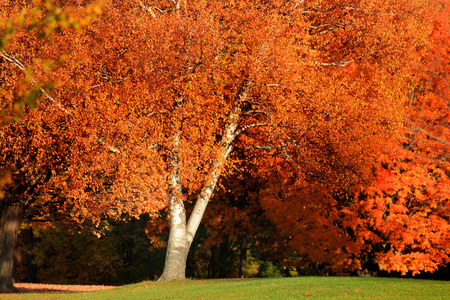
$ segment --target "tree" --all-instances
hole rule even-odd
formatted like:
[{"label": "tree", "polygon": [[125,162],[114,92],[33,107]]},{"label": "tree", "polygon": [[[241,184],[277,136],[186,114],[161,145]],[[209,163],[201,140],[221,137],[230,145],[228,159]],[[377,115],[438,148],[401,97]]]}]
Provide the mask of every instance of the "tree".
[{"label": "tree", "polygon": [[379,172],[379,177],[372,196],[376,203],[373,216],[377,232],[385,246],[376,251],[375,258],[381,270],[396,271],[402,274],[410,272],[414,275],[423,272],[433,272],[450,261],[448,250],[450,238],[449,234],[450,176],[450,162],[448,154],[450,150],[448,125],[450,121],[449,106],[450,92],[449,67],[450,40],[448,15],[450,7],[450,1],[436,1],[432,4],[437,8],[430,37],[431,42],[417,71],[419,82],[415,93],[411,95],[406,120],[407,127],[400,144],[393,147],[396,151],[380,158],[383,165]]},{"label": "tree", "polygon": [[403,143],[403,149],[399,149],[396,156],[385,162],[390,172],[382,171],[383,176],[379,180],[378,186],[383,192],[385,216],[383,228],[390,228],[386,231],[381,230],[389,247],[376,256],[381,270],[396,271],[402,274],[410,271],[413,275],[423,272],[432,272],[450,262],[448,250],[450,243],[449,231],[450,227],[450,159],[449,155],[450,147],[450,112],[449,108],[450,100],[449,60],[450,48],[450,23],[448,18],[450,7],[450,1],[434,1],[437,11],[434,19],[433,30],[430,35],[431,43],[418,70],[419,86],[409,102],[410,110],[407,116],[407,129]]},{"label": "tree", "polygon": [[[106,2],[102,15],[77,36],[68,32],[52,35],[53,43],[39,49],[39,57],[52,57],[55,53],[68,52],[64,61],[47,74],[35,74],[36,81],[41,75],[46,81],[56,82],[52,113],[68,116],[64,129],[80,147],[71,158],[60,182],[66,185],[66,196],[81,202],[78,206],[83,213],[114,211],[118,214],[154,213],[165,204],[169,207],[170,231],[165,266],[161,281],[184,279],[188,252],[209,201],[220,176],[229,174],[240,159],[247,159],[260,168],[266,163],[296,175],[297,188],[306,183],[327,188],[365,180],[373,158],[401,126],[402,106],[405,96],[405,82],[417,57],[413,50],[425,46],[428,27],[426,20],[427,8],[424,1],[282,1],[198,1],[188,2],[148,1]],[[36,54],[24,50],[19,42],[11,41],[11,52],[31,64]],[[195,194],[195,205],[188,220],[183,204]],[[240,150],[244,155],[232,156],[233,150]],[[92,146],[95,150],[79,154]]]},{"label": "tree", "polygon": [[[440,161],[445,161],[448,157],[448,153],[450,145],[449,120],[450,84],[449,73],[450,57],[449,59],[450,47],[450,33],[449,35],[450,24],[448,17],[450,9],[450,4],[448,0],[437,0],[431,3],[436,7],[437,12],[433,19],[433,30],[430,35],[431,43],[423,59],[423,63],[418,67],[417,76],[419,81],[417,91],[411,95],[409,104],[410,108],[407,120],[408,127],[411,132],[410,137],[412,146],[425,149],[425,154],[431,158]],[[427,151],[425,145],[429,145],[428,147],[434,151]]]},{"label": "tree", "polygon": [[[425,50],[414,74],[416,87],[405,104],[407,108],[405,116],[406,127],[401,138],[389,145],[374,165],[375,182],[367,187],[337,189],[332,193],[316,193],[315,196],[322,201],[301,201],[297,203],[289,203],[293,196],[285,195],[285,205],[278,205],[278,211],[272,214],[272,219],[277,220],[278,227],[285,233],[294,236],[289,245],[306,256],[309,261],[319,264],[337,274],[348,274],[354,271],[363,276],[375,275],[380,271],[397,272],[404,275],[410,272],[413,276],[422,272],[433,272],[450,261],[448,250],[449,246],[449,209],[450,181],[448,132],[449,116],[448,104],[449,86],[448,75],[449,31],[448,10],[450,6],[448,1],[438,8],[430,38],[431,44]],[[281,221],[288,213],[295,217],[292,222]],[[301,196],[297,192],[296,196],[306,198],[311,196]],[[274,204],[266,201],[265,206]]]},{"label": "tree", "polygon": [[414,154],[394,145],[395,152],[383,157],[377,170],[377,180],[373,185],[360,190],[342,190],[334,194],[309,192],[305,195],[298,193],[283,195],[283,199],[275,199],[268,194],[262,201],[262,205],[271,219],[277,224],[277,228],[284,234],[292,237],[289,242],[289,247],[297,251],[309,265],[318,264],[324,269],[335,274],[350,274],[356,272],[360,275],[373,276],[382,271],[397,272],[403,275],[410,272],[414,275],[424,272],[432,272],[449,262],[448,250],[449,232],[448,206],[449,202],[448,195],[449,177],[445,173],[448,169],[441,164],[437,165],[424,162],[414,158]]},{"label": "tree", "polygon": [[[48,36],[58,29],[80,27],[79,22],[87,22],[94,16],[93,12],[97,6],[90,6],[88,14],[78,19],[71,8],[61,10],[46,2],[46,7],[37,2],[32,6],[25,1],[18,3],[8,2],[2,4],[0,19],[2,23],[0,30],[1,35],[0,46],[0,89],[1,109],[0,120],[1,124],[0,139],[0,144],[2,148],[0,152],[0,254],[0,292],[12,292],[16,291],[13,285],[13,258],[19,228],[22,218],[37,214],[41,216],[50,210],[60,213],[62,209],[61,197],[50,178],[59,170],[63,169],[65,162],[60,155],[67,152],[70,147],[65,139],[63,130],[57,128],[51,133],[40,109],[32,110],[38,103],[39,97],[43,94],[46,98],[53,99],[44,88],[32,75],[32,69],[26,68],[18,59],[4,51],[9,45],[10,40],[18,39],[19,43],[27,41],[31,43],[41,40],[48,42]],[[59,58],[55,57],[52,61],[37,61],[38,65],[48,68],[52,63],[56,63]],[[11,65],[17,66],[20,70],[12,70]],[[28,32],[28,36],[24,35],[24,31]]]},{"label": "tree", "polygon": [[[103,227],[108,227],[102,231],[101,237],[96,237],[87,225],[81,226],[76,222],[64,221],[33,224],[32,232],[35,241],[33,249],[22,252],[22,261],[18,262],[17,279],[25,280],[29,266],[25,264],[24,257],[27,253],[32,255],[36,270],[36,276],[39,283],[62,284],[98,284],[119,285],[128,284],[139,281],[153,279],[155,274],[160,274],[163,266],[164,251],[154,252],[149,252],[150,241],[146,235],[144,229],[148,221],[148,216],[142,216],[139,220],[131,219],[126,222],[120,221],[102,220]],[[23,232],[22,226],[21,233],[22,242],[26,242]]]}]

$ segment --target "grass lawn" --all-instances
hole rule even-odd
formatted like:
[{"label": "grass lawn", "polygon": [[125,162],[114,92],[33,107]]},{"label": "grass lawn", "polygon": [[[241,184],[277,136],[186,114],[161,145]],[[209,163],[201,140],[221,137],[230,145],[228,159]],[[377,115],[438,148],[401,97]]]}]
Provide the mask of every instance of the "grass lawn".
[{"label": "grass lawn", "polygon": [[440,281],[408,279],[374,278],[342,277],[297,277],[293,278],[261,279],[233,279],[211,280],[189,280],[167,283],[147,282],[119,287],[113,289],[101,291],[77,293],[35,294],[0,295],[0,299],[22,299],[26,300],[43,299],[181,299],[331,299],[358,299],[362,298],[393,299],[450,299],[450,282]]}]

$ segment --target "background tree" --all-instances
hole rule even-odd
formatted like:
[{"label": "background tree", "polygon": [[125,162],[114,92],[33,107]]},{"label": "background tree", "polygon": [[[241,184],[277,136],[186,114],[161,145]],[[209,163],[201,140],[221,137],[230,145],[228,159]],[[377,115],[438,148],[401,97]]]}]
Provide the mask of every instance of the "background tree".
[{"label": "background tree", "polygon": [[[149,252],[150,242],[146,235],[144,230],[148,220],[148,216],[143,216],[139,219],[132,219],[125,222],[121,221],[103,220],[102,223],[104,228],[101,236],[96,236],[88,224],[80,224],[66,220],[50,223],[33,223],[34,247],[30,250],[22,249],[20,256],[22,260],[18,262],[17,279],[22,281],[27,280],[27,269],[26,254],[31,254],[35,265],[37,281],[41,283],[62,284],[99,284],[120,285],[133,283],[141,281],[154,279],[154,275],[159,275],[163,267],[164,251],[155,251]],[[25,242],[25,237],[21,231],[21,242]]]},{"label": "background tree", "polygon": [[[418,55],[412,50],[425,46],[428,32],[427,11],[424,1],[343,1],[276,2],[254,1],[194,1],[189,3],[157,1],[106,3],[102,14],[79,35],[68,31],[52,35],[52,44],[26,44],[18,37],[9,41],[10,52],[24,65],[32,65],[36,57],[51,58],[64,52],[67,57],[50,72],[33,74],[35,81],[55,82],[54,97],[45,99],[50,106],[41,108],[51,114],[48,123],[62,117],[67,119],[63,125],[65,136],[72,138],[70,162],[58,178],[67,199],[73,199],[74,215],[80,219],[108,213],[113,216],[156,212],[164,205],[169,206],[170,230],[165,267],[161,280],[183,279],[190,246],[221,173],[243,156],[229,156],[233,149],[241,149],[246,159],[257,167],[271,167],[295,175],[295,180],[278,180],[279,185],[312,191],[365,182],[369,178],[371,164],[388,139],[400,131],[406,80]],[[188,221],[183,203],[191,197],[195,198],[195,204]]]},{"label": "background tree", "polygon": [[[406,127],[402,138],[391,144],[384,154],[379,157],[374,168],[376,179],[373,185],[361,190],[348,188],[338,189],[332,193],[312,194],[314,198],[322,201],[306,201],[292,204],[290,198],[295,197],[307,198],[312,196],[283,195],[285,205],[277,205],[278,211],[272,215],[282,231],[295,237],[290,242],[292,247],[307,257],[309,261],[317,263],[337,274],[344,274],[356,271],[361,275],[374,275],[383,270],[404,275],[409,272],[414,275],[424,272],[432,272],[449,262],[449,186],[448,130],[449,118],[448,101],[449,97],[448,64],[449,43],[448,18],[449,2],[438,2],[433,31],[430,33],[431,43],[424,51],[423,59],[416,69],[415,75],[418,80],[418,86],[405,104],[408,108],[405,118]],[[281,220],[287,213],[297,217],[290,223]],[[274,205],[274,200],[269,199],[266,205]]]},{"label": "background tree", "polygon": [[[0,292],[15,291],[13,284],[13,256],[21,219],[25,217],[42,216],[50,211],[58,216],[65,208],[62,193],[62,186],[53,178],[56,173],[62,173],[68,162],[62,157],[69,152],[70,138],[66,137],[62,125],[65,120],[61,115],[51,120],[52,106],[46,112],[39,100],[41,97],[53,99],[45,90],[45,83],[40,82],[33,77],[33,69],[25,65],[15,57],[4,51],[14,47],[10,41],[14,41],[21,47],[51,40],[50,35],[56,30],[65,28],[69,30],[80,27],[80,22],[85,23],[94,17],[95,6],[90,6],[85,16],[79,18],[73,8],[59,9],[47,2],[46,7],[37,2],[33,3],[9,1],[1,4],[1,12],[0,69],[1,75],[0,82],[1,116],[0,146],[0,176]],[[47,69],[60,58],[56,56],[49,61],[35,60],[35,65],[39,71]],[[24,47],[26,51],[33,53],[35,49]],[[41,107],[34,110],[35,105]]]},{"label": "background tree", "polygon": [[406,118],[408,128],[405,132],[405,137],[395,152],[380,159],[383,166],[380,171],[375,193],[374,217],[376,229],[385,246],[374,254],[381,270],[396,271],[402,274],[410,271],[413,275],[423,272],[433,272],[450,261],[448,250],[450,241],[448,232],[450,224],[449,220],[450,190],[449,130],[450,119],[449,108],[450,83],[449,79],[450,25],[448,17],[450,6],[450,1],[435,1],[437,12],[434,19],[434,26],[430,36],[431,43],[417,72],[419,84],[409,103],[409,111]]},{"label": "background tree", "polygon": [[438,0],[431,2],[437,11],[433,19],[433,30],[430,35],[431,43],[424,56],[422,64],[418,68],[417,76],[419,81],[417,89],[414,94],[411,94],[411,100],[409,103],[410,110],[407,119],[407,125],[411,132],[409,136],[411,146],[422,148],[426,155],[439,161],[445,161],[448,157],[448,151],[450,146],[449,119],[449,97],[450,84],[449,73],[450,33],[449,35],[450,23],[448,17],[450,9],[450,3],[446,0]]}]

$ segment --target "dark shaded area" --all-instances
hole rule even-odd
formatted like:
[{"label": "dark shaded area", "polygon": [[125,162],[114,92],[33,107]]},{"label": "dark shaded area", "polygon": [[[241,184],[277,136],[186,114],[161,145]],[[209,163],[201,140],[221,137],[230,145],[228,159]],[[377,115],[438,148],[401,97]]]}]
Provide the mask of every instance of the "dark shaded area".
[{"label": "dark shaded area", "polygon": [[440,280],[444,280],[449,281],[450,279],[450,265],[446,265],[441,267],[436,271],[432,273],[430,272],[426,272],[413,276],[409,274],[408,273],[407,277],[418,279],[425,279]]},{"label": "dark shaded area", "polygon": [[145,232],[149,216],[143,216],[140,220],[132,219],[127,222],[109,221],[104,222],[108,228],[102,236],[98,237],[94,234],[93,229],[89,227],[80,228],[73,224],[61,224],[55,223],[50,226],[35,225],[33,229],[33,239],[34,246],[32,250],[25,248],[30,240],[30,231],[24,229],[20,234],[20,241],[22,248],[18,255],[18,262],[16,278],[16,282],[33,282],[59,284],[98,284],[119,285],[133,283],[145,280],[152,280],[162,272],[165,252],[156,250],[149,252],[150,242]]},{"label": "dark shaded area", "polygon": [[[162,273],[165,255],[165,247],[154,247],[148,235],[150,217],[144,215],[140,220],[132,219],[127,222],[106,220],[103,225],[108,228],[100,238],[94,235],[92,227],[86,225],[82,228],[67,223],[35,224],[33,230],[30,225],[23,227],[19,236],[19,251],[17,255],[17,263],[16,282],[35,282],[57,284],[77,284],[90,285],[95,284],[120,285],[155,279]],[[237,236],[229,235],[230,232],[223,232],[221,241],[212,244],[208,239],[212,234],[205,225],[201,225],[192,245],[187,262],[187,277],[200,279],[250,277],[324,276],[333,275],[325,266],[304,261],[283,245],[282,237],[273,234],[273,224],[267,223],[264,230],[250,235]],[[371,276],[442,280],[450,280],[450,267],[446,266],[433,273],[424,273],[414,276],[410,274],[402,277],[400,273],[379,271],[377,264],[366,264],[364,272],[355,272],[354,276]],[[282,264],[283,258],[292,261],[291,268],[286,261]],[[164,233],[157,238],[165,240]]]}]

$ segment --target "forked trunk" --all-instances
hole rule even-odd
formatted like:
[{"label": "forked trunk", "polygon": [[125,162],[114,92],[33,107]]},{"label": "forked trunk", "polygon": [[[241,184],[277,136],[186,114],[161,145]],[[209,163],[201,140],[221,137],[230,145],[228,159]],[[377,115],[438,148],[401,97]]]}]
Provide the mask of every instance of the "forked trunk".
[{"label": "forked trunk", "polygon": [[[190,247],[205,211],[227,159],[233,148],[233,143],[236,137],[236,133],[241,114],[241,109],[238,105],[228,118],[230,122],[226,125],[222,139],[220,144],[221,148],[216,159],[211,165],[208,176],[186,225],[186,214],[182,198],[182,191],[179,164],[179,151],[180,131],[175,135],[172,142],[173,147],[170,152],[169,173],[169,192],[170,230],[164,269],[163,273],[159,279],[160,282],[185,279],[186,262]],[[238,97],[241,103],[245,101],[251,86],[250,82],[242,91]]]},{"label": "forked trunk", "polygon": [[[225,160],[232,149],[232,143],[234,136],[224,144],[223,151],[217,161],[212,164],[209,177],[197,200],[194,208],[190,216],[188,223],[186,225],[186,214],[181,195],[181,182],[178,165],[178,158],[172,157],[177,151],[172,151],[169,178],[169,198],[170,222],[170,230],[164,269],[163,273],[159,279],[160,282],[185,279],[186,262],[189,251],[189,249],[215,187],[222,170]],[[235,129],[233,125],[233,134]]]},{"label": "forked trunk", "polygon": [[18,290],[13,286],[14,277],[13,279],[14,269],[14,253],[17,242],[18,233],[20,225],[20,205],[9,205],[1,207],[0,216],[0,293],[14,293]]}]

